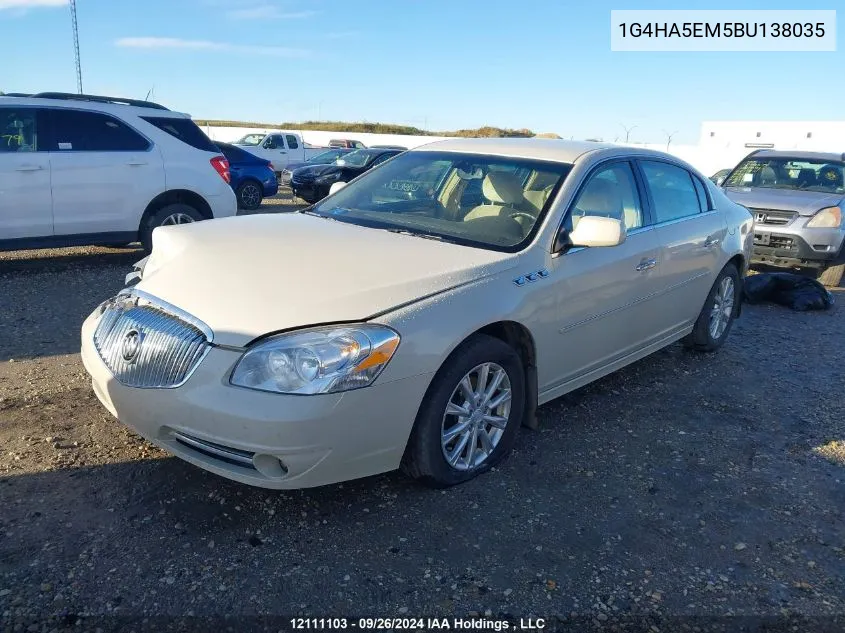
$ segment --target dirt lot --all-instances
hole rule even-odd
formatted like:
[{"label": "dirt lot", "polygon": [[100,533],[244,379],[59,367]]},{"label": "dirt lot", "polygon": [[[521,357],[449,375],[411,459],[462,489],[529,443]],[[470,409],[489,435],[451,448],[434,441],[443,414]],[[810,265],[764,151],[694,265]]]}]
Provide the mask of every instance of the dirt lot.
[{"label": "dirt lot", "polygon": [[[825,313],[794,313],[776,306],[748,306],[721,353],[699,357],[674,346],[540,409],[541,431],[522,433],[514,454],[494,472],[448,492],[423,489],[394,473],[321,489],[279,493],[235,485],[170,457],[124,429],[96,402],[77,353],[79,324],[96,304],[119,289],[137,250],[77,249],[0,255],[0,628],[26,631],[38,619],[51,617],[50,627],[121,629],[145,616],[234,616],[235,631],[258,626],[252,616],[427,616],[558,617],[556,627],[600,628],[623,616],[643,617],[659,631],[754,622],[723,616],[817,617],[798,630],[822,630],[845,612],[845,405],[844,401],[845,305]],[[148,620],[154,630],[201,620]],[[268,624],[275,630],[289,628],[282,620]]]}]

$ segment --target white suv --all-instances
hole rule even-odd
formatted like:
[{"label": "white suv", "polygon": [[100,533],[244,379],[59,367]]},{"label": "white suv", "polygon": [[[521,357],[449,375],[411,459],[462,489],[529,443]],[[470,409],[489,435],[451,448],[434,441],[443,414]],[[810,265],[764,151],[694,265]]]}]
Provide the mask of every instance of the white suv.
[{"label": "white suv", "polygon": [[229,185],[229,162],[189,116],[150,102],[64,93],[0,96],[0,250],[95,244],[123,244],[139,241],[150,251],[153,229],[162,225],[177,224],[235,215],[237,210],[236,196]]}]

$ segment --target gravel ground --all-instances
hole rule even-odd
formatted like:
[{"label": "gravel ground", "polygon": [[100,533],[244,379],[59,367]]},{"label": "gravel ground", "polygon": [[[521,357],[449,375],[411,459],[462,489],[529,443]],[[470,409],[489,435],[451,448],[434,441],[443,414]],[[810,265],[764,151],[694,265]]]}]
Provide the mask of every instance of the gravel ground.
[{"label": "gravel ground", "polygon": [[[753,622],[724,616],[807,617],[810,624],[794,630],[839,630],[832,617],[845,615],[845,405],[842,398],[843,370],[845,310],[799,314],[777,306],[746,306],[726,346],[717,355],[692,355],[676,345],[540,409],[541,431],[523,431],[512,456],[493,472],[447,492],[424,489],[394,473],[335,486],[292,492],[269,492],[232,483],[174,459],[121,427],[96,401],[77,353],[79,324],[96,304],[119,289],[137,250],[100,248],[0,254],[0,630],[41,630],[41,618],[53,618],[47,628],[142,627],[149,616],[238,617],[237,631],[258,627],[254,616],[439,616],[542,617],[552,627],[601,628],[628,616],[655,632]],[[147,620],[151,631],[202,620]],[[291,627],[271,620],[272,631]]]}]

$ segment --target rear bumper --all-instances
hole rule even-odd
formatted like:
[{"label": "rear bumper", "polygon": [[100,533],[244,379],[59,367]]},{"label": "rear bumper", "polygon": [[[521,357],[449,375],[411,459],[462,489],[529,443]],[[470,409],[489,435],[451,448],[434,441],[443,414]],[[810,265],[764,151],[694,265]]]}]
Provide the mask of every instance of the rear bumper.
[{"label": "rear bumper", "polygon": [[263,183],[263,195],[266,197],[274,196],[278,193],[279,187],[278,181],[274,180],[272,181]]},{"label": "rear bumper", "polygon": [[754,243],[751,262],[755,264],[763,264],[771,266],[792,268],[797,267],[823,268],[841,261],[843,254],[843,237],[845,233],[839,229],[819,229],[800,227],[793,229],[789,227],[769,227],[765,225],[756,225],[754,231]]},{"label": "rear bumper", "polygon": [[238,207],[236,195],[231,187],[227,186],[220,195],[211,196],[207,196],[206,200],[212,212],[213,218],[219,218],[233,216],[237,214]]}]

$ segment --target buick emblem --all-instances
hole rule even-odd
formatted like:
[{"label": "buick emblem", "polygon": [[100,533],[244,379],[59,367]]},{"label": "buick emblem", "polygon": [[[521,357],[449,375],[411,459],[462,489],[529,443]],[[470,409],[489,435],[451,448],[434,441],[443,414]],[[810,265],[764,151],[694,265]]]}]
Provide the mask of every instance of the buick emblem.
[{"label": "buick emblem", "polygon": [[132,329],[126,333],[123,339],[121,347],[121,354],[123,359],[127,362],[131,363],[135,361],[139,354],[140,349],[143,337],[141,333],[136,329]]}]

